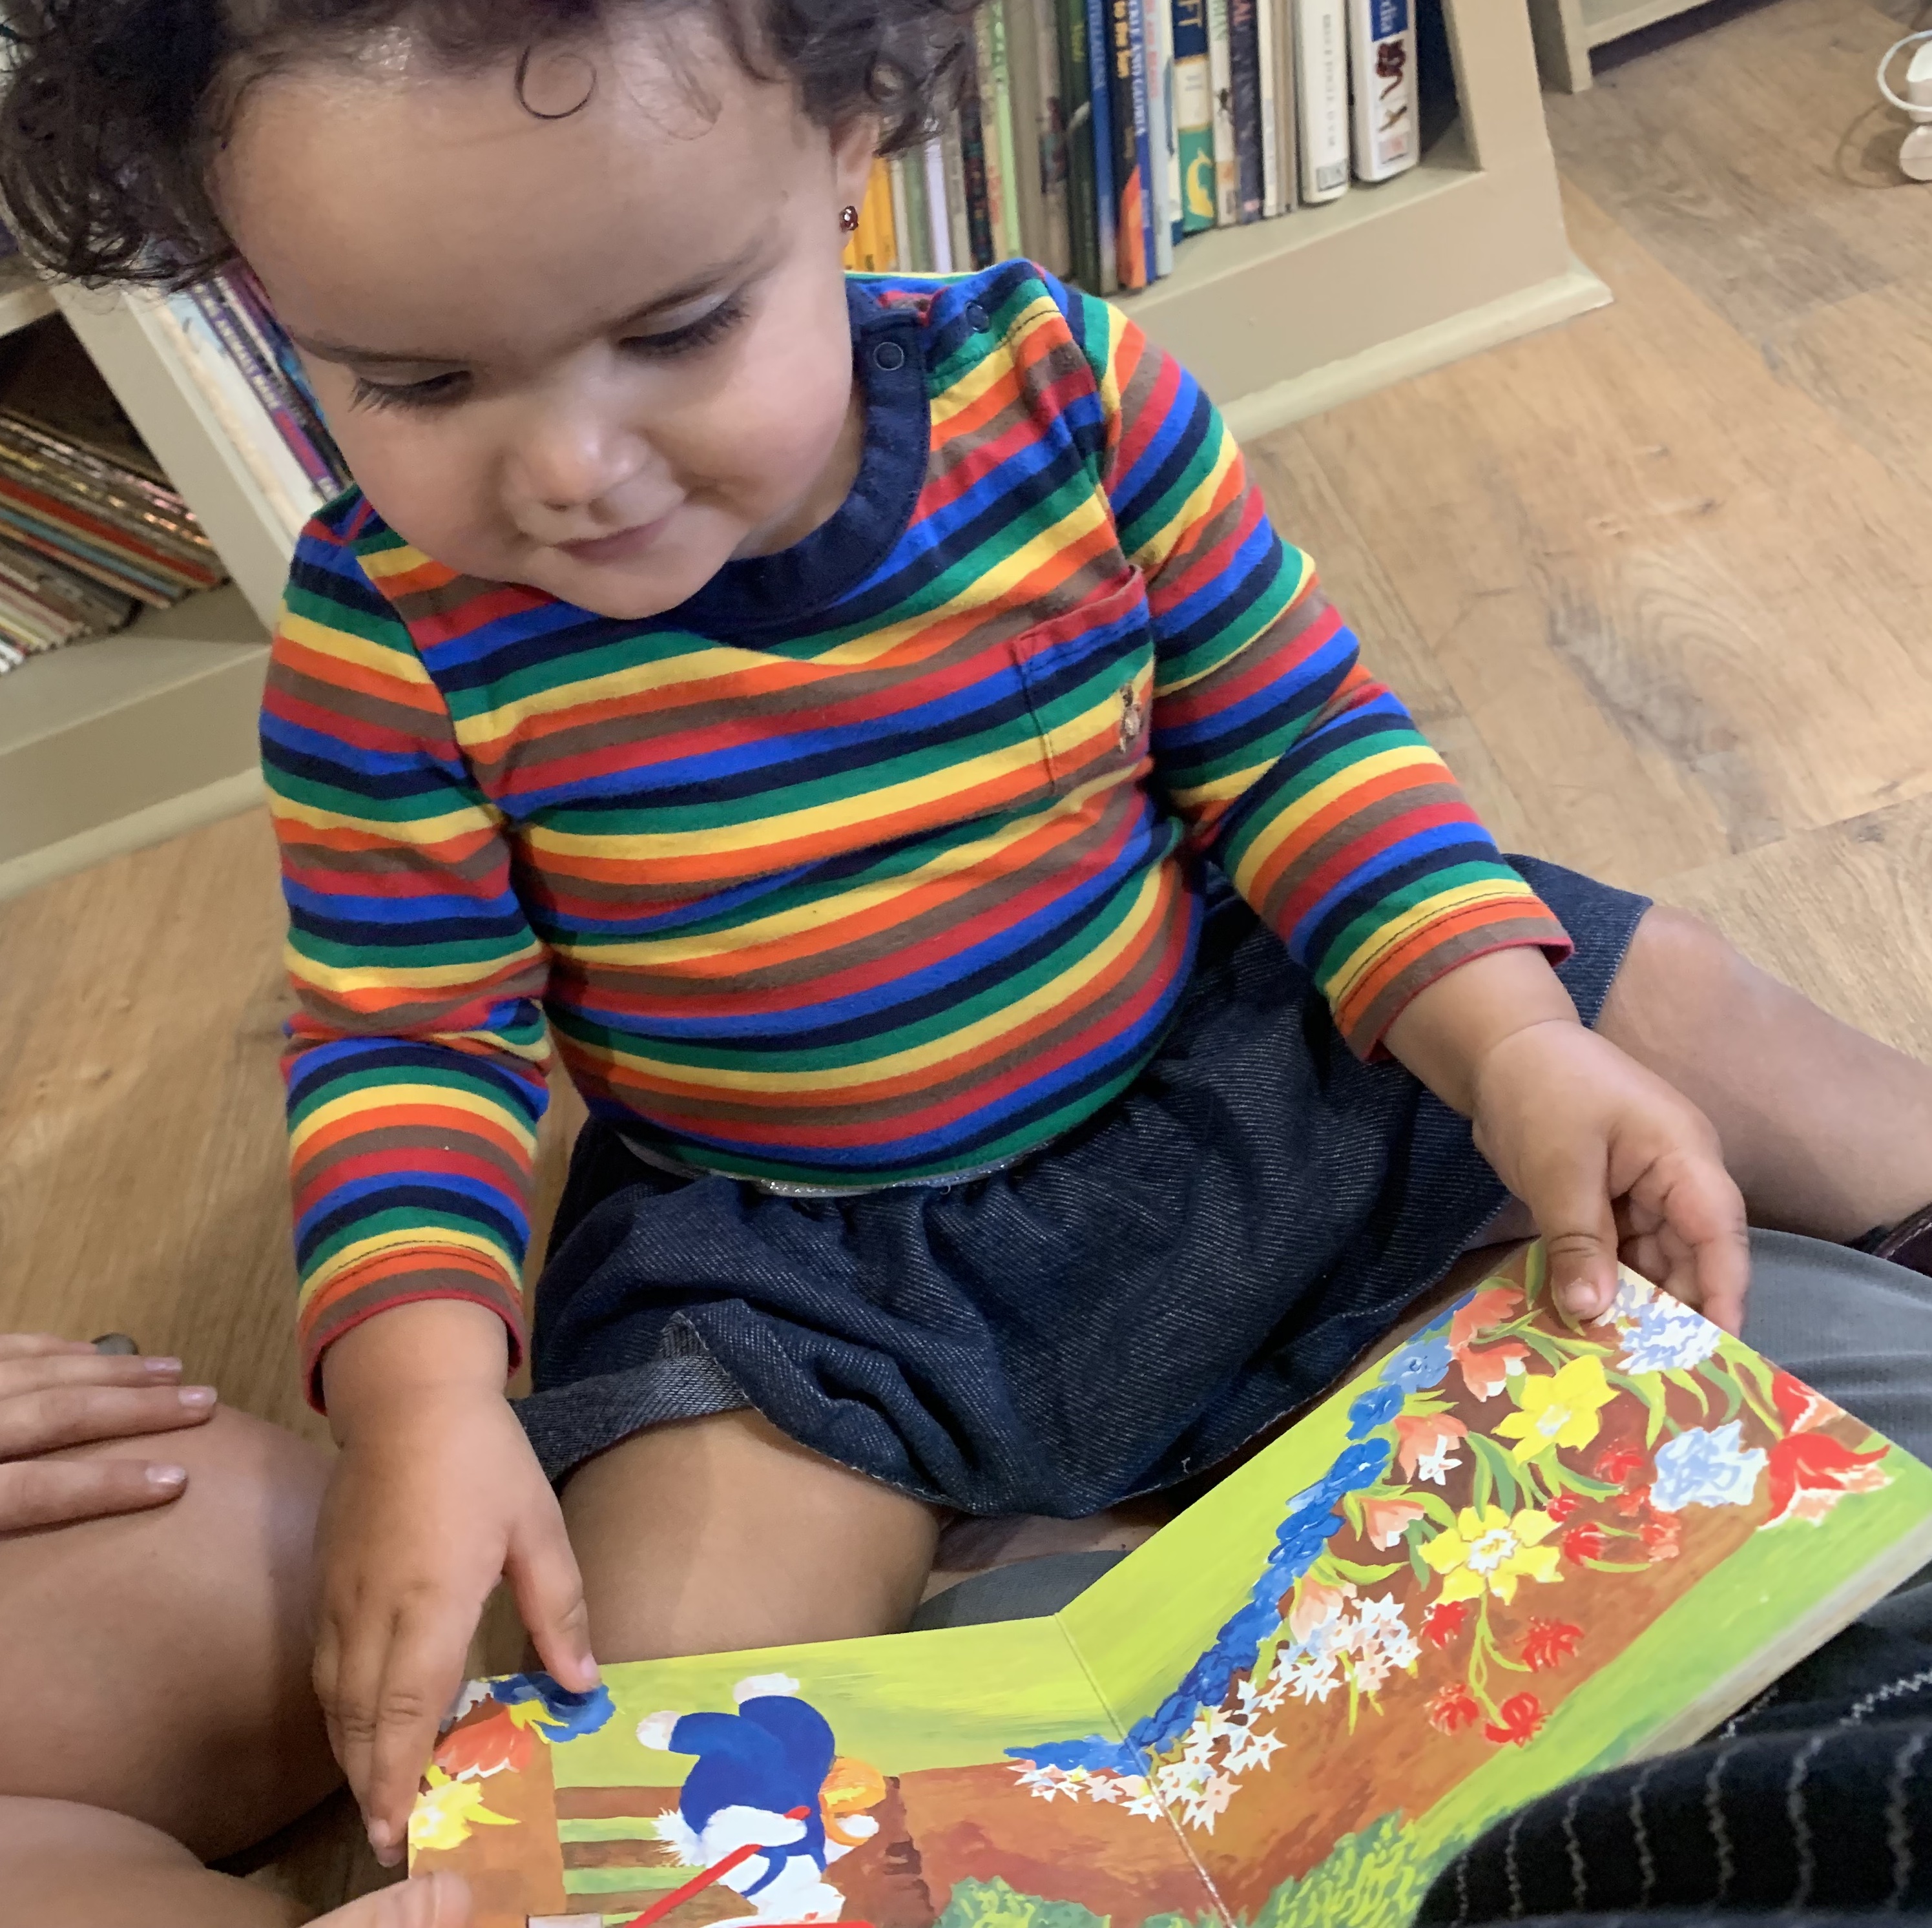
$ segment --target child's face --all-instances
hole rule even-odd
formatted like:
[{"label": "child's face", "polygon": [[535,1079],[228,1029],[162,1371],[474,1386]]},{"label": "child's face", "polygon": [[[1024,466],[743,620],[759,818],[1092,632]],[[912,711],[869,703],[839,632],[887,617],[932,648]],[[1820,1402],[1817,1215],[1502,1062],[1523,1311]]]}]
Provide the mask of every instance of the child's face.
[{"label": "child's face", "polygon": [[301,67],[251,88],[214,183],[232,232],[306,359],[319,399],[357,479],[382,517],[412,545],[460,573],[532,585],[607,616],[640,618],[681,603],[733,556],[772,552],[798,540],[838,508],[856,474],[862,434],[842,275],[839,209],[862,194],[874,129],[862,123],[833,135],[809,121],[788,86],[758,82],[688,14],[673,51],[655,31],[620,25],[591,54],[539,51],[530,60],[524,98],[546,112],[590,98],[576,112],[544,120],[518,100],[512,61],[467,75],[438,71],[405,47],[358,64]]}]

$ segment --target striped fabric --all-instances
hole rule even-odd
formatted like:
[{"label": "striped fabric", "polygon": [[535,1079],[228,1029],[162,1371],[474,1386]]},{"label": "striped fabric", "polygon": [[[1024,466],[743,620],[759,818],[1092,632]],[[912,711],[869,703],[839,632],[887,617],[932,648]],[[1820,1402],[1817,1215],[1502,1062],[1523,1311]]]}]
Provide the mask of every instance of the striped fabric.
[{"label": "striped fabric", "polygon": [[517,1333],[528,1177],[551,1039],[593,1109],[664,1156],[725,1174],[843,1185],[961,1170],[1038,1144],[1105,1105],[1148,1061],[1186,981],[1199,919],[1198,863],[1217,862],[1314,976],[1352,1045],[1368,1051],[1408,997],[1445,970],[1498,946],[1566,946],[1562,929],[1506,864],[1395,697],[1369,675],[1306,558],[1279,541],[1216,413],[1192,379],[1114,310],[1016,263],[950,282],[854,277],[850,301],[868,424],[860,483],[834,520],[782,557],[734,562],[681,610],[642,622],[605,619],[528,589],[461,579],[404,543],[353,493],[311,523],[296,555],[263,715],[264,754],[283,853],[296,990],[287,1074],[306,1357],[368,1313],[410,1298],[455,1294],[493,1306]]}]

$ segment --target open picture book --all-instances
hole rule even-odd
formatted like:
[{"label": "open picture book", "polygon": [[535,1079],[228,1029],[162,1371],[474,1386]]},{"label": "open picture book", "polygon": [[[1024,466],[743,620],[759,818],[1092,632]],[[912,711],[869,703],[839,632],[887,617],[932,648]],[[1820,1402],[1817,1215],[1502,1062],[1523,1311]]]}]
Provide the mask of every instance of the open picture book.
[{"label": "open picture book", "polygon": [[472,1885],[479,1928],[846,1922],[881,1928],[1405,1928],[1434,1873],[1495,1819],[1574,1777],[1695,1740],[1932,1555],[1932,1471],[1631,1273],[1601,1321],[1573,1329],[1550,1300],[1534,1246],[1367,1357],[1342,1385],[1054,1618],[608,1669],[600,1689],[573,1696],[541,1675],[476,1683],[443,1733],[410,1823],[412,1867],[458,1870]]}]

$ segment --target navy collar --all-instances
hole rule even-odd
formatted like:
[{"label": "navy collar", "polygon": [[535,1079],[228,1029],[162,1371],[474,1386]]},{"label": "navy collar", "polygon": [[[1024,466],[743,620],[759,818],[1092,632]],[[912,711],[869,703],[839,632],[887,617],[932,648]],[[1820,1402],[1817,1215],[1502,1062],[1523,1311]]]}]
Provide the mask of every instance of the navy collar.
[{"label": "navy collar", "polygon": [[866,416],[860,471],[849,495],[832,517],[795,545],[773,554],[729,562],[692,598],[656,620],[653,627],[689,629],[706,635],[775,628],[792,630],[863,581],[884,562],[911,520],[926,475],[931,442],[921,307],[882,301],[864,283],[847,278],[855,376],[862,392]]}]

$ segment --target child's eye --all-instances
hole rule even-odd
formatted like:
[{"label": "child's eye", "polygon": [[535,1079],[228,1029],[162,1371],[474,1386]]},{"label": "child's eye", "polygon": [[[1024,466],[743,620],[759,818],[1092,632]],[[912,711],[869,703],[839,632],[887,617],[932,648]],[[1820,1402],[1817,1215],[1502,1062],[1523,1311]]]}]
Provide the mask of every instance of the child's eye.
[{"label": "child's eye", "polygon": [[376,383],[359,376],[355,378],[351,405],[378,409],[392,408],[430,408],[447,406],[460,399],[466,388],[468,376],[460,371],[453,371],[416,382],[398,385]]},{"label": "child's eye", "polygon": [[743,318],[746,305],[742,295],[734,295],[696,320],[675,330],[627,338],[622,344],[625,348],[652,357],[668,357],[694,352],[710,345],[722,337]]}]

